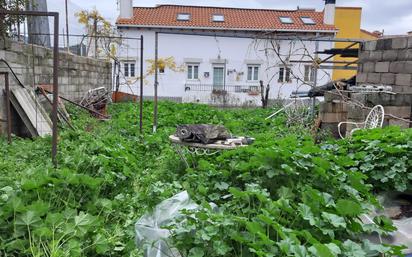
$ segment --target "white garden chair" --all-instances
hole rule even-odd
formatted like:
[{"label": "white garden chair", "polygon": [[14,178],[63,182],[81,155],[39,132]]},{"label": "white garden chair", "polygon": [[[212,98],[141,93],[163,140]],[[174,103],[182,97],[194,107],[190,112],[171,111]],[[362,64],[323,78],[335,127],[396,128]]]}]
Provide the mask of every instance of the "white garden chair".
[{"label": "white garden chair", "polygon": [[380,128],[383,126],[384,116],[385,116],[384,109],[382,105],[375,105],[369,113],[364,122],[359,123],[353,122],[340,122],[338,125],[338,130],[339,134],[342,139],[345,138],[342,134],[341,127],[344,124],[348,124],[355,125],[355,129],[354,127],[349,133],[349,137],[350,136],[356,131],[362,129],[367,129]]}]

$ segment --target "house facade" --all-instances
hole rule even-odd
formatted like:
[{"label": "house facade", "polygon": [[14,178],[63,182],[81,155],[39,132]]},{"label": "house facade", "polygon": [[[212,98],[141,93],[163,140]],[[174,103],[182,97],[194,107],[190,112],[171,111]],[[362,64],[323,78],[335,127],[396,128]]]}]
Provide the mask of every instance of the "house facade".
[{"label": "house facade", "polygon": [[[116,24],[121,36],[134,38],[144,35],[144,97],[153,97],[155,79],[153,67],[156,45],[158,54],[158,97],[185,102],[196,102],[220,105],[260,105],[260,80],[265,85],[270,85],[269,99],[289,98],[293,91],[307,91],[315,84],[323,84],[331,80],[331,71],[317,70],[317,76],[312,60],[323,57],[314,55],[315,51],[331,47],[333,43],[326,41],[311,41],[315,38],[334,38],[336,31],[335,27],[327,22],[329,14],[312,9],[282,10],[248,9],[196,6],[160,5],[153,7],[132,7],[132,0],[120,0],[120,15]],[[123,40],[128,47],[119,49],[120,73],[120,91],[139,95],[139,68],[140,59],[137,47],[133,49],[132,45],[137,45],[135,40]]]}]

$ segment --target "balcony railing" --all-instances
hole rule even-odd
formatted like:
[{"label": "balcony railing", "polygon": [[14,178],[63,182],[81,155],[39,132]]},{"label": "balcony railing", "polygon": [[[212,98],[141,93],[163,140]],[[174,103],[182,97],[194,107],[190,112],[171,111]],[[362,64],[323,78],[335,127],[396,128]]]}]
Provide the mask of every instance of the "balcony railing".
[{"label": "balcony railing", "polygon": [[185,86],[185,92],[209,92],[215,94],[239,93],[242,93],[252,95],[258,95],[260,92],[260,87],[257,85],[222,85],[204,84],[186,83]]}]

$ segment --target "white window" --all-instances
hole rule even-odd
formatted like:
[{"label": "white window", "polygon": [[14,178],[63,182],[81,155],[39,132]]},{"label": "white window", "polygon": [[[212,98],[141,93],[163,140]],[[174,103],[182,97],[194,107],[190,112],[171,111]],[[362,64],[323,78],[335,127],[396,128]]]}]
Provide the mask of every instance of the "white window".
[{"label": "white window", "polygon": [[316,24],[311,17],[300,17],[303,23],[307,25],[314,25]]},{"label": "white window", "polygon": [[304,81],[307,82],[314,82],[315,76],[315,68],[311,65],[305,65],[304,76]]},{"label": "white window", "polygon": [[135,77],[135,63],[133,62],[127,62],[123,64],[124,70],[124,76],[127,77]]},{"label": "white window", "polygon": [[225,20],[224,15],[220,14],[214,14],[213,17],[212,21],[213,20],[215,22],[224,22]]},{"label": "white window", "polygon": [[279,70],[279,77],[278,82],[284,83],[287,82],[287,83],[291,82],[291,69],[288,67],[280,67]]},{"label": "white window", "polygon": [[187,65],[187,79],[191,80],[195,80],[199,79],[199,65],[197,64],[191,64]]},{"label": "white window", "polygon": [[292,24],[294,23],[291,17],[287,16],[283,16],[279,17],[279,18],[281,22],[281,23],[286,24]]},{"label": "white window", "polygon": [[247,80],[250,81],[258,81],[259,79],[259,66],[257,65],[248,65]]},{"label": "white window", "polygon": [[191,17],[192,16],[188,13],[181,13],[177,14],[177,20],[180,21],[189,21]]}]

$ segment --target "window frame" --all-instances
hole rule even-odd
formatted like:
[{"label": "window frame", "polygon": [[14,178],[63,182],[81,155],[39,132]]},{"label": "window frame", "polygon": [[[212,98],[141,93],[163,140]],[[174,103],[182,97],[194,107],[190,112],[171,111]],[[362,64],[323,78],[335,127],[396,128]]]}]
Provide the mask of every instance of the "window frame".
[{"label": "window frame", "polygon": [[[225,16],[222,14],[213,14],[212,17],[212,21],[215,22],[225,22]],[[220,17],[221,17],[221,19],[217,18]]]},{"label": "window frame", "polygon": [[191,14],[189,13],[178,13],[176,17],[176,20],[179,21],[190,21],[191,19]]},{"label": "window frame", "polygon": [[123,64],[123,74],[125,78],[136,78],[136,62],[132,61],[124,61]]},{"label": "window frame", "polygon": [[315,79],[315,72],[316,72],[314,67],[311,65],[305,65],[304,68],[304,80],[305,82],[309,82],[313,83]]},{"label": "window frame", "polygon": [[[246,78],[247,82],[258,82],[260,78],[260,65],[256,64],[248,64],[247,67],[247,74]],[[249,77],[249,69],[251,69],[251,77]]]},{"label": "window frame", "polygon": [[312,17],[306,16],[301,16],[300,18],[302,22],[306,25],[316,25],[316,22],[314,21]]},{"label": "window frame", "polygon": [[[294,22],[292,18],[293,17],[287,16],[280,16],[279,19],[282,24],[294,24]],[[287,19],[288,21],[285,20]]]},{"label": "window frame", "polygon": [[[187,68],[187,74],[186,79],[192,81],[199,80],[200,68],[200,64],[198,63],[188,63],[186,64]],[[195,77],[195,72],[196,68],[194,67],[197,67],[197,77]],[[189,69],[189,67],[190,67],[192,68]],[[190,73],[189,71],[190,70]]]},{"label": "window frame", "polygon": [[285,66],[280,66],[279,68],[279,72],[278,83],[290,83],[292,82],[291,73],[291,67]]}]

